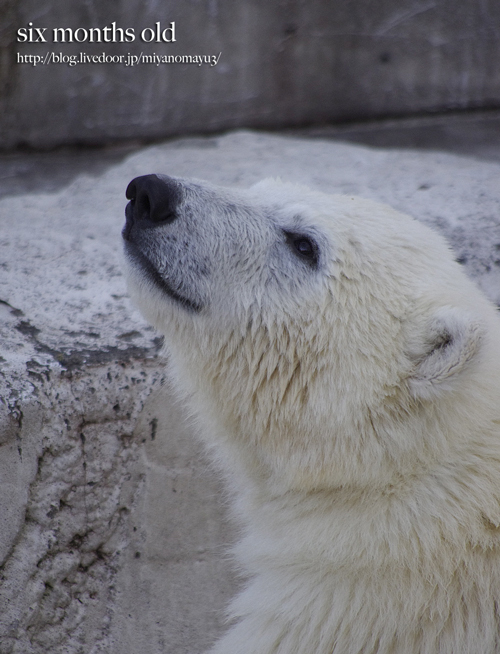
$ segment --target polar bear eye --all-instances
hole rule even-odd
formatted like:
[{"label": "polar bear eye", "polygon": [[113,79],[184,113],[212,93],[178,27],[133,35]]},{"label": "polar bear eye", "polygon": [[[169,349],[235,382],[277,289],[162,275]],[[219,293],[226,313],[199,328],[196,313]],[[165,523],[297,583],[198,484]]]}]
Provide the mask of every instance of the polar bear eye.
[{"label": "polar bear eye", "polygon": [[287,242],[294,252],[297,255],[302,259],[315,266],[317,265],[319,256],[317,244],[310,237],[300,234],[284,231]]}]

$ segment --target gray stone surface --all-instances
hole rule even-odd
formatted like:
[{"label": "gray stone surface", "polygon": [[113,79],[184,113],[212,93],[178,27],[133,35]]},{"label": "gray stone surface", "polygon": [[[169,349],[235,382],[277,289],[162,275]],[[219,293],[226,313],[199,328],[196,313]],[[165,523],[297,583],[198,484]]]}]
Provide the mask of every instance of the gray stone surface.
[{"label": "gray stone surface", "polygon": [[[454,0],[399,0],[336,2],[293,0],[237,2],[230,0],[190,0],[165,4],[161,1],[104,3],[94,0],[70,4],[61,0],[3,0],[0,10],[0,147],[9,148],[20,144],[48,148],[63,143],[101,143],[115,139],[154,139],[179,134],[209,132],[238,127],[278,128],[377,117],[411,115],[421,112],[500,106],[499,37],[500,5],[493,0],[461,0],[459,10]],[[48,52],[58,56],[103,55],[221,55],[216,66],[185,64],[141,64],[134,67],[112,64],[18,63],[19,57],[48,57]],[[129,43],[53,42],[53,28],[87,29],[108,27],[114,22],[118,28],[134,28],[136,40]],[[143,28],[154,27],[159,20],[162,28],[176,22],[176,43],[144,43],[139,39]],[[27,28],[31,21],[34,27],[46,27],[47,43],[17,43],[17,29]]]},{"label": "gray stone surface", "polygon": [[[216,474],[204,459],[190,427],[162,381],[164,369],[158,337],[129,304],[120,268],[120,239],[126,183],[136,175],[154,172],[202,178],[225,185],[246,186],[266,176],[279,176],[330,191],[380,199],[435,226],[449,238],[467,269],[496,304],[500,303],[500,163],[436,152],[376,149],[323,140],[238,132],[219,137],[179,140],[107,158],[76,177],[65,176],[43,193],[43,178],[28,193],[17,187],[0,201],[0,574],[0,654],[97,654],[178,654],[204,651],[222,628],[222,608],[237,584],[224,550],[234,535],[226,523],[223,494]],[[14,160],[13,171],[19,170],[20,159]]]},{"label": "gray stone surface", "polygon": [[298,130],[289,130],[290,135],[300,135],[310,138],[328,139],[383,148],[412,149],[430,151],[444,151],[490,161],[500,161],[500,111],[475,111],[473,112],[459,112],[407,118],[367,121],[342,125],[319,126]]}]

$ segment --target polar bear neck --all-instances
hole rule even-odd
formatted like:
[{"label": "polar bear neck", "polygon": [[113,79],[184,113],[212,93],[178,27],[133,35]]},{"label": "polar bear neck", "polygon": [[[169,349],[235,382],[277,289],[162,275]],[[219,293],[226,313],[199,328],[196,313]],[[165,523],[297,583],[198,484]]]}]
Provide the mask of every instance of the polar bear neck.
[{"label": "polar bear neck", "polygon": [[[295,330],[289,317],[280,323],[264,321],[257,316],[247,321],[245,330],[222,334],[217,330],[207,337],[207,331],[189,340],[189,348],[185,347],[184,336],[178,341],[171,337],[170,357],[172,375],[194,414],[202,415],[201,437],[208,442],[231,451],[231,459],[237,458],[252,470],[248,473],[259,479],[270,476],[301,488],[331,488],[362,478],[364,484],[392,478],[394,471],[378,435],[374,433],[375,410],[382,402],[387,405],[400,380],[396,369],[390,370],[386,363],[387,350],[363,361],[363,371],[357,369],[359,357],[352,357],[350,349],[343,344],[354,325],[348,323],[336,324],[329,315],[315,316],[309,333],[307,325]],[[379,382],[379,388],[371,391],[371,396],[361,394],[356,379],[364,374]],[[358,470],[344,466],[349,450],[357,462]],[[392,410],[396,413],[400,398],[394,397]],[[328,329],[317,329],[320,319],[328,325]],[[343,372],[331,368],[332,358]],[[392,332],[401,330],[395,319]],[[315,448],[308,447],[309,440],[314,438]]]}]

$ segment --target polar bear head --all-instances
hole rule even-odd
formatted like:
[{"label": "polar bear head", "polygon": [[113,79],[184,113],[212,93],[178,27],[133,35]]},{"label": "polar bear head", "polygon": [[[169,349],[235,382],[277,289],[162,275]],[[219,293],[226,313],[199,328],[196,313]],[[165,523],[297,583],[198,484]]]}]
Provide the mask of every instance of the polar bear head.
[{"label": "polar bear head", "polygon": [[490,390],[500,362],[499,329],[495,310],[465,276],[442,238],[420,223],[378,203],[357,198],[328,195],[277,180],[266,180],[245,191],[224,189],[203,182],[147,174],[129,183],[124,239],[131,296],[150,322],[165,335],[172,379],[200,421],[206,440],[219,444],[224,457],[238,467],[238,474],[258,476],[280,488],[318,489],[341,485],[389,484],[395,477],[431,464],[451,448],[457,448],[489,418],[499,399]]}]

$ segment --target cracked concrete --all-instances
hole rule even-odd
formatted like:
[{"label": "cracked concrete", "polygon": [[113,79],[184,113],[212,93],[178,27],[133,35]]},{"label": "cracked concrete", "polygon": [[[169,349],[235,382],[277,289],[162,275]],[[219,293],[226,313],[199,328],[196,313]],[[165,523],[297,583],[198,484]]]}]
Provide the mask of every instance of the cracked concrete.
[{"label": "cracked concrete", "polygon": [[86,644],[86,634],[91,626],[96,634],[103,630],[112,608],[111,581],[121,557],[124,524],[133,501],[135,482],[129,468],[132,461],[136,459],[140,441],[134,438],[134,426],[144,398],[161,379],[154,359],[127,363],[116,362],[84,371],[46,370],[31,380],[34,397],[16,398],[18,429],[15,437],[2,446],[0,460],[2,489],[0,511],[3,521],[0,540],[1,572],[0,602],[2,606],[2,635],[0,648],[1,654],[53,651],[60,645],[71,651],[91,651],[80,647]]},{"label": "cracked concrete", "polygon": [[496,304],[500,304],[500,162],[429,151],[376,149],[325,140],[239,132],[205,139],[181,139],[139,150],[94,175],[81,174],[51,192],[23,192],[16,186],[1,200],[0,273],[0,654],[98,654],[178,654],[204,651],[223,628],[223,606],[237,584],[223,550],[234,535],[225,520],[224,497],[216,474],[207,463],[182,412],[162,382],[164,370],[160,339],[129,303],[120,267],[121,235],[126,184],[133,176],[153,172],[203,178],[224,185],[246,186],[266,176],[278,176],[327,190],[380,199],[436,227],[449,239],[464,267]]}]

